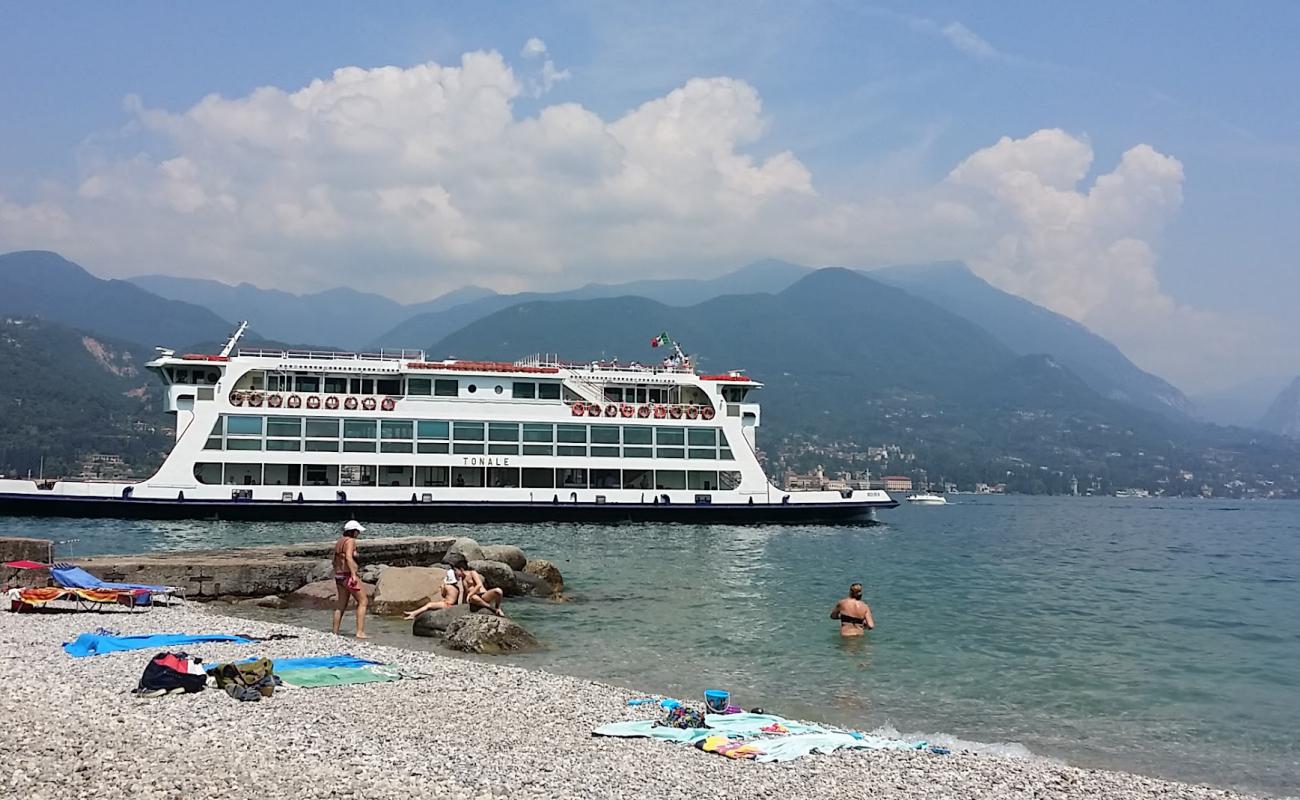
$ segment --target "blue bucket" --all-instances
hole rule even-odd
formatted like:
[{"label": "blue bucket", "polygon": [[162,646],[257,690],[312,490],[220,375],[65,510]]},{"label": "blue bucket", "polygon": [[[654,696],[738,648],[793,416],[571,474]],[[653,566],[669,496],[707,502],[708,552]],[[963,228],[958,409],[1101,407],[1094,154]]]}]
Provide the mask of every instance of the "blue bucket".
[{"label": "blue bucket", "polygon": [[720,714],[724,713],[730,704],[730,695],[728,691],[722,690],[711,689],[704,692],[704,699],[707,713],[711,713]]}]

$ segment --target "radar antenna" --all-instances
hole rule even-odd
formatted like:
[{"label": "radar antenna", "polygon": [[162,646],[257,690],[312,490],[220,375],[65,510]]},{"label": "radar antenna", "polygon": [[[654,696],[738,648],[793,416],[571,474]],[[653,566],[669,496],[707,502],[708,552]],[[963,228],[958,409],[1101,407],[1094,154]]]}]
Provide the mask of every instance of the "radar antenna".
[{"label": "radar antenna", "polygon": [[238,327],[224,345],[220,353],[221,357],[227,357],[230,355],[238,341],[245,332],[248,326],[248,321],[241,321]]}]

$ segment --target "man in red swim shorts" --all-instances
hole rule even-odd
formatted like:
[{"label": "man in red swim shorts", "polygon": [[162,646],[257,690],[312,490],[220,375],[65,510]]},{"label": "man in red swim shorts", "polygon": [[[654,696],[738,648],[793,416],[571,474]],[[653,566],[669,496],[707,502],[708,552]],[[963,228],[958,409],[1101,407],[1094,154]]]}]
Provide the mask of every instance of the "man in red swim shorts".
[{"label": "man in red swim shorts", "polygon": [[356,639],[368,639],[364,629],[368,600],[359,578],[359,570],[355,557],[356,539],[365,529],[357,520],[349,520],[344,526],[342,534],[336,542],[333,553],[333,569],[337,592],[337,603],[333,615],[332,632],[338,636],[343,617],[347,610],[350,599],[356,598]]}]

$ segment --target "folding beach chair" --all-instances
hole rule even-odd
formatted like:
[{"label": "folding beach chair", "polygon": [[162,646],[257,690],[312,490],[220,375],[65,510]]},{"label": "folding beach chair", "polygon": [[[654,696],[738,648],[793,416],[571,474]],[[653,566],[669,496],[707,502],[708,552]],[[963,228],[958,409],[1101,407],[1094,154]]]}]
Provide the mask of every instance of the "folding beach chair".
[{"label": "folding beach chair", "polygon": [[111,582],[106,582],[77,566],[69,564],[54,564],[50,570],[52,578],[59,587],[73,589],[113,590],[146,593],[151,604],[153,595],[159,595],[170,598],[177,597],[184,599],[184,589],[177,587]]}]

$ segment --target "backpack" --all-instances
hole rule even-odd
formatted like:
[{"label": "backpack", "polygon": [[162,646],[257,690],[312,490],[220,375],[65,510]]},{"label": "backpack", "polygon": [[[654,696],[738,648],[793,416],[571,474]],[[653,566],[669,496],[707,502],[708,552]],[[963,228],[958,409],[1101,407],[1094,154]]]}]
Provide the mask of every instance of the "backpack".
[{"label": "backpack", "polygon": [[257,699],[255,695],[268,698],[273,695],[276,682],[273,672],[273,661],[264,657],[250,662],[220,664],[215,671],[216,685],[238,699]]},{"label": "backpack", "polygon": [[182,652],[171,653],[162,652],[155,655],[146,666],[136,688],[133,693],[140,695],[156,695],[171,692],[196,693],[204,689],[207,679],[207,675],[199,659]]}]

